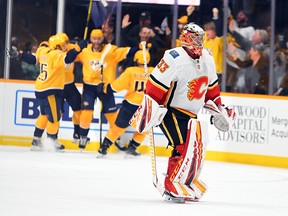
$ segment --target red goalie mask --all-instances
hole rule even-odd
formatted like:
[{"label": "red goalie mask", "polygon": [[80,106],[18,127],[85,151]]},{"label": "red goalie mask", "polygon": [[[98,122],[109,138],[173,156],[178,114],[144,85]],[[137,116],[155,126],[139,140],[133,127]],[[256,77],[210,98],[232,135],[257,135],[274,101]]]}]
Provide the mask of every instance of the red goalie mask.
[{"label": "red goalie mask", "polygon": [[184,26],[179,39],[182,46],[186,47],[190,50],[195,54],[199,56],[201,56],[203,47],[204,37],[205,34],[203,29],[197,25],[193,23],[189,23]]}]

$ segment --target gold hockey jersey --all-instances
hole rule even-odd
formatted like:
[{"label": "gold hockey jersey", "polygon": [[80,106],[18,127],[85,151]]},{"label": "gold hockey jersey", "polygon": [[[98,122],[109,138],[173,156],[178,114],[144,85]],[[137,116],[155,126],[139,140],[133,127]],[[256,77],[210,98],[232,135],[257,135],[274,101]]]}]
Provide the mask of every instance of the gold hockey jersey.
[{"label": "gold hockey jersey", "polygon": [[[128,90],[124,97],[124,99],[128,101],[130,103],[136,105],[140,105],[144,96],[144,92],[146,87],[146,79],[144,69],[139,67],[135,66],[133,67],[129,67],[115,80],[111,83],[111,89],[117,92],[124,90]],[[154,67],[148,67],[148,72],[149,74],[153,71]]]},{"label": "gold hockey jersey", "polygon": [[[93,52],[92,49],[92,43],[87,46],[88,47],[83,49],[81,53],[77,56],[76,61],[81,61],[83,66],[83,82],[87,84],[93,85],[97,85],[101,82],[100,81],[101,68],[99,63],[102,55],[107,46],[106,44],[104,48],[101,52]],[[119,62],[126,58],[126,56],[130,49],[130,47],[124,47],[118,48],[117,46],[113,45],[112,46],[110,50],[106,56],[104,60],[103,69],[103,82],[106,83],[110,83],[114,80],[116,79],[116,67]]]},{"label": "gold hockey jersey", "polygon": [[35,91],[44,95],[44,94],[49,95],[48,91],[55,90],[63,90],[65,81],[65,74],[63,71],[65,64],[64,59],[66,55],[66,53],[60,50],[52,50],[48,49],[44,49],[37,54],[40,56],[37,56],[38,61],[40,65],[40,73],[36,80],[35,85]]}]

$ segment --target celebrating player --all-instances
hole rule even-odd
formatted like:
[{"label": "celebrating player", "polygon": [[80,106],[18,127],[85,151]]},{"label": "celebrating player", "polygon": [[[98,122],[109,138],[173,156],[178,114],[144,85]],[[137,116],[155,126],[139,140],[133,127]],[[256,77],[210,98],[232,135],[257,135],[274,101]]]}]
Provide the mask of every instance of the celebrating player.
[{"label": "celebrating player", "polygon": [[[204,160],[207,141],[207,130],[203,121],[197,120],[197,115],[206,102],[208,107],[214,114],[212,121],[217,128],[227,132],[236,116],[234,110],[223,105],[221,101],[219,86],[213,58],[203,47],[204,30],[193,22],[185,25],[180,36],[181,47],[174,48],[166,51],[163,57],[153,71],[150,76],[146,86],[146,94],[138,112],[141,113],[143,118],[135,118],[139,119],[137,131],[147,131],[152,126],[161,121],[160,127],[164,134],[168,140],[168,144],[173,147],[169,161],[164,186],[165,188],[166,200],[178,202],[184,202],[187,200],[197,201],[202,197],[206,190],[206,186],[199,178]],[[162,119],[154,111],[160,110],[160,105],[164,105],[167,109],[167,113]]]},{"label": "celebrating player", "polygon": [[80,119],[80,138],[79,149],[85,149],[87,142],[87,137],[90,127],[90,123],[92,122],[95,99],[98,98],[102,101],[102,111],[109,123],[110,127],[114,124],[117,115],[117,111],[113,91],[108,90],[106,94],[97,91],[98,87],[97,86],[102,82],[106,83],[110,83],[116,79],[116,67],[118,63],[127,57],[133,56],[136,50],[129,47],[118,48],[117,46],[109,44],[103,44],[104,38],[103,32],[99,29],[93,29],[90,35],[90,39],[91,43],[81,52],[77,58],[77,60],[81,61],[83,65],[83,84],[82,105],[82,109]]},{"label": "celebrating player", "polygon": [[[81,95],[77,88],[75,84],[73,70],[74,72],[74,62],[73,62],[68,65],[66,65],[65,70],[65,79],[64,94],[64,98],[67,102],[73,111],[72,121],[74,126],[73,141],[73,143],[79,143],[80,137],[79,131],[80,129],[79,123],[80,124],[81,103]],[[69,43],[69,37],[64,33],[58,33],[57,35],[61,38],[66,41],[67,45],[67,51],[68,51],[75,48],[77,49],[78,44],[75,44]],[[79,42],[84,48],[87,43],[86,41],[85,41],[81,41]]]},{"label": "celebrating player", "polygon": [[47,133],[47,139],[51,140],[57,150],[60,150],[64,149],[64,146],[58,143],[57,139],[60,122],[61,114],[63,103],[63,92],[65,81],[65,74],[64,69],[70,66],[68,65],[73,62],[78,54],[83,48],[78,46],[77,49],[72,49],[67,52],[67,40],[66,40],[58,35],[54,35],[49,38],[49,47],[42,46],[36,53],[36,59],[40,66],[40,73],[35,82],[35,92],[36,98],[40,104],[40,114],[36,122],[33,141],[32,142],[32,149],[38,149],[42,147],[41,137],[45,129]]},{"label": "celebrating player", "polygon": [[[143,98],[146,84],[146,75],[144,69],[144,64],[143,51],[139,49],[135,54],[133,59],[137,66],[128,67],[121,75],[121,76],[105,87],[106,91],[118,92],[126,89],[127,91],[126,95],[124,96],[124,100],[118,112],[117,118],[114,124],[110,128],[105,137],[99,149],[99,157],[107,154],[107,149],[117,140],[120,135],[124,133],[126,129],[129,125],[129,121],[134,113],[138,108]],[[141,154],[135,150],[142,142],[145,139],[146,133],[135,132],[132,139],[129,144],[126,153],[130,155],[137,156]],[[150,56],[149,52],[146,52],[147,65],[150,60]],[[149,75],[154,68],[149,66],[148,71]]]}]

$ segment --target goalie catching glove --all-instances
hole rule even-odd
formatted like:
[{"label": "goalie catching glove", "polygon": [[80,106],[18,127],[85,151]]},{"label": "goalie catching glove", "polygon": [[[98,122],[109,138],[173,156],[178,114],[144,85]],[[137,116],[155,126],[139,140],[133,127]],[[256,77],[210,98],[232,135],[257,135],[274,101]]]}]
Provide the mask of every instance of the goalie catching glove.
[{"label": "goalie catching glove", "polygon": [[223,132],[226,132],[230,130],[236,118],[236,112],[231,108],[222,104],[218,106],[211,100],[208,100],[204,106],[205,109],[212,115],[211,118],[211,124],[212,124],[219,130]]},{"label": "goalie catching glove", "polygon": [[149,131],[152,127],[159,125],[162,121],[168,109],[158,104],[154,99],[149,96],[145,94],[141,104],[132,117],[129,122],[129,123],[137,132],[141,133]]}]

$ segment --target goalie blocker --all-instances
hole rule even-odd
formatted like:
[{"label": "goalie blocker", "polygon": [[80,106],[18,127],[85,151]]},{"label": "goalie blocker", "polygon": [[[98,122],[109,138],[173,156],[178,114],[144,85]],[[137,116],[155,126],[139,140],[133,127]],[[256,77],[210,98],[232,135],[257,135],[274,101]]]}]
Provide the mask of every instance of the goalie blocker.
[{"label": "goalie blocker", "polygon": [[164,107],[159,105],[154,99],[149,96],[145,94],[141,104],[130,120],[129,123],[137,132],[141,133],[149,131],[152,127],[159,125],[162,121],[168,109]]}]

